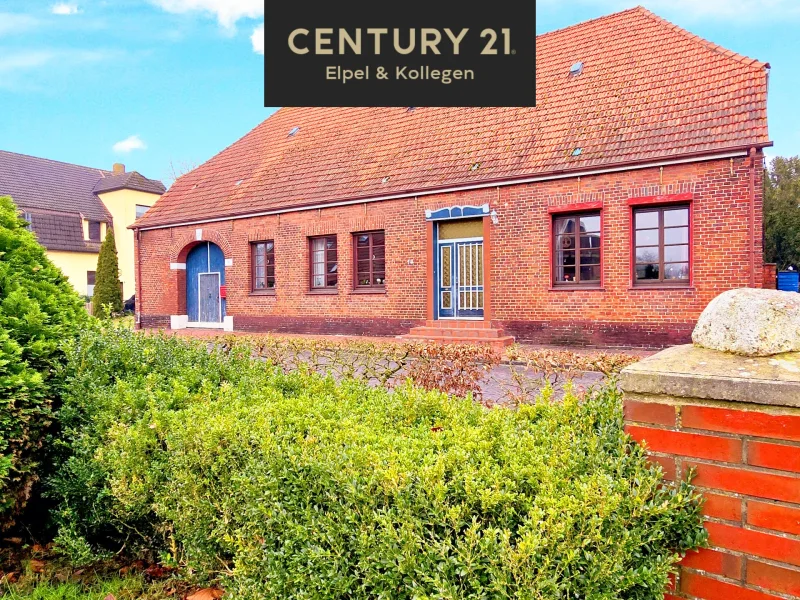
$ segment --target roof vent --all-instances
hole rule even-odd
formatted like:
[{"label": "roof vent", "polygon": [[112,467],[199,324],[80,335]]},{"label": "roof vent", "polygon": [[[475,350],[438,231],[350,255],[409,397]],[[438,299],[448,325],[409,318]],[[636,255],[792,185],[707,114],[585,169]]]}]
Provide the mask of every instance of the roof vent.
[{"label": "roof vent", "polygon": [[573,157],[577,157],[581,155],[582,153],[582,148],[578,147],[574,149],[571,154]]},{"label": "roof vent", "polygon": [[383,176],[382,183],[384,183],[384,184],[390,181],[390,176],[385,176],[384,178]]},{"label": "roof vent", "polygon": [[288,137],[292,137],[296,135],[299,132],[300,128],[300,127],[295,126],[289,131],[288,136]]},{"label": "roof vent", "polygon": [[480,163],[479,162],[475,162],[470,168],[471,171],[475,171],[480,167]]},{"label": "roof vent", "polygon": [[236,187],[237,186],[241,185],[243,183],[243,179],[241,179],[235,182]]},{"label": "roof vent", "polygon": [[570,71],[570,75],[573,76],[577,76],[582,74],[584,65],[583,62],[576,62],[571,66]]},{"label": "roof vent", "polygon": [[414,112],[414,111],[416,107],[410,106],[412,107],[407,107],[406,112]]}]

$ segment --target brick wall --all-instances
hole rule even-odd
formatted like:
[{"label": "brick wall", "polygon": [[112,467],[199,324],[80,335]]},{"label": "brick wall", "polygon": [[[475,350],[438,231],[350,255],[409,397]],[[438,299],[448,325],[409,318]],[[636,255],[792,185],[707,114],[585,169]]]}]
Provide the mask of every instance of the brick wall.
[{"label": "brick wall", "polygon": [[766,289],[777,289],[777,265],[774,263],[765,263],[764,266],[763,278],[764,276],[763,287]]},{"label": "brick wall", "polygon": [[[492,318],[518,339],[537,342],[608,345],[661,346],[686,340],[700,312],[711,299],[725,290],[750,284],[749,207],[749,159],[739,158],[629,171],[605,175],[444,194],[141,232],[141,281],[138,306],[143,313],[142,323],[159,323],[171,314],[183,314],[184,273],[169,268],[199,235],[220,245],[234,265],[227,268],[227,313],[249,330],[272,330],[282,318],[293,330],[350,333],[392,334],[426,320],[426,277],[430,268],[424,217],[425,210],[448,206],[489,204],[499,214],[499,224],[492,226],[491,288]],[[631,285],[631,198],[682,192],[692,193],[692,286],[678,289],[633,289]],[[603,283],[601,290],[552,290],[550,238],[553,206],[600,204],[603,218]],[[353,293],[352,233],[384,228],[387,242],[387,281],[385,294]],[[339,290],[334,296],[309,294],[308,236],[336,233],[339,247]],[[275,239],[277,291],[274,296],[251,295],[249,241]],[[763,279],[761,261],[761,171],[757,170],[756,190],[755,283],[760,286]]]},{"label": "brick wall", "polygon": [[[682,563],[676,588],[667,598],[774,600],[781,598],[800,598],[800,406],[800,381],[790,390],[777,395],[772,400],[795,406],[774,407],[677,397],[672,391],[663,395],[628,393],[637,383],[623,380],[626,391],[625,410],[626,429],[634,439],[646,445],[652,460],[661,465],[667,479],[674,480],[694,470],[692,482],[705,496],[704,514],[711,547],[689,554]],[[710,377],[703,395],[710,400],[723,389],[740,394],[743,388],[734,389],[730,382],[742,364],[757,376],[758,364],[743,358],[730,358],[740,363],[731,366],[730,376]],[[698,360],[699,367],[682,384],[682,389],[690,390],[702,373],[703,365],[712,363],[716,358],[703,355]],[[641,367],[640,379],[658,383],[658,354],[652,363]],[[694,365],[690,353],[681,356],[689,373]],[[674,357],[664,363],[670,369],[676,369]],[[766,398],[756,391],[753,399],[759,401]],[[778,383],[765,378],[764,386]],[[800,364],[800,355],[794,362]]]}]

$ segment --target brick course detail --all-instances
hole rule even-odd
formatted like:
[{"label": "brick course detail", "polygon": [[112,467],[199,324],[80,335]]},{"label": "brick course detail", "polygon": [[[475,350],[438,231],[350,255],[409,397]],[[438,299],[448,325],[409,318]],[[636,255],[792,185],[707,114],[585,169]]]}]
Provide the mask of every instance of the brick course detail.
[{"label": "brick course detail", "polygon": [[684,477],[694,471],[692,482],[706,498],[703,509],[711,547],[687,555],[681,565],[677,592],[664,598],[771,600],[782,598],[800,598],[800,469],[797,462],[800,451],[800,409],[747,406],[726,408],[662,398],[652,402],[639,398],[625,400],[626,428],[635,439],[645,444],[654,462],[666,467],[668,478]]},{"label": "brick course detail", "polygon": [[[749,233],[751,168],[755,169],[755,272],[752,279],[760,286],[764,279],[762,260],[762,155],[758,153],[753,168],[748,157],[698,162],[605,174],[327,208],[201,224],[138,231],[137,247],[140,273],[137,303],[142,327],[165,327],[171,315],[185,314],[185,270],[170,268],[171,263],[181,263],[191,247],[201,241],[213,241],[233,263],[226,268],[227,310],[236,330],[398,335],[430,318],[426,284],[431,268],[424,211],[455,205],[488,205],[498,213],[499,223],[491,226],[491,266],[485,282],[489,289],[491,321],[521,341],[604,346],[660,347],[688,341],[697,317],[711,299],[726,290],[750,285],[751,242]],[[691,281],[689,287],[633,288],[631,260],[631,199],[679,192],[691,206]],[[551,230],[554,207],[587,204],[602,206],[602,285],[600,289],[552,289]],[[386,292],[367,294],[353,292],[352,234],[377,228],[386,229]],[[335,295],[309,294],[309,235],[334,234],[338,237],[339,282]],[[253,295],[250,291],[250,241],[275,239],[276,283],[275,295]]]}]

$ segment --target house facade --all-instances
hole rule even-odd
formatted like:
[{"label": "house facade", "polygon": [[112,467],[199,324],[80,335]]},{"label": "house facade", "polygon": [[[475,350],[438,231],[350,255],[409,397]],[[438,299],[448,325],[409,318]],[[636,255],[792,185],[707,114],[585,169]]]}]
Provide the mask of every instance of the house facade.
[{"label": "house facade", "polygon": [[724,289],[762,286],[762,149],[770,145],[766,121],[767,65],[729,52],[678,28],[640,7],[538,37],[537,108],[353,108],[281,109],[246,136],[176,183],[134,227],[139,270],[138,319],[142,327],[219,327],[227,330],[400,335],[413,338],[482,340],[502,346],[512,340],[595,345],[658,346],[686,341],[701,310]]},{"label": "house facade", "polygon": [[10,196],[16,203],[22,215],[47,251],[48,258],[65,274],[78,293],[88,297],[92,297],[100,246],[109,227],[114,230],[124,299],[135,294],[134,236],[128,227],[154,205],[165,189],[161,182],[148,179],[136,172],[126,172],[124,164],[115,164],[112,170],[102,170],[4,151],[0,151],[0,196]]}]

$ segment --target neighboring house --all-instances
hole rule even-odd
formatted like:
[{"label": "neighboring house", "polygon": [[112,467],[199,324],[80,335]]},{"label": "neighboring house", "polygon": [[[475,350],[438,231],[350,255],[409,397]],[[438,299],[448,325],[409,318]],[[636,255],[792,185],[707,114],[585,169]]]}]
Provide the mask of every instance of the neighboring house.
[{"label": "neighboring house", "polygon": [[537,108],[284,108],[199,168],[182,177],[136,225],[141,274],[138,309],[142,327],[222,327],[235,330],[401,335],[423,338],[493,340],[500,346],[515,338],[536,342],[655,346],[687,341],[698,315],[713,297],[730,288],[762,286],[762,149],[770,144],[766,117],[768,65],[739,55],[697,37],[639,7],[540,36],[537,41]]},{"label": "neighboring house", "polygon": [[0,151],[0,196],[11,196],[55,265],[59,267],[79,293],[92,297],[99,250],[108,227],[113,227],[118,252],[120,273],[125,299],[135,294],[134,234],[127,228],[151,207],[165,190],[161,182],[148,179],[136,172],[126,172],[124,165],[114,164],[112,172],[8,152]]}]

